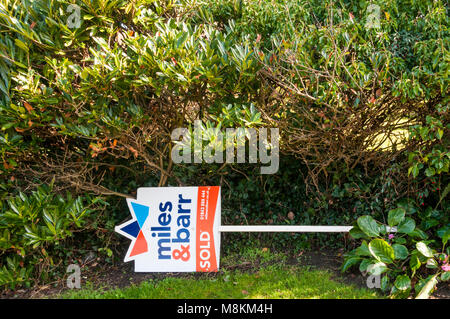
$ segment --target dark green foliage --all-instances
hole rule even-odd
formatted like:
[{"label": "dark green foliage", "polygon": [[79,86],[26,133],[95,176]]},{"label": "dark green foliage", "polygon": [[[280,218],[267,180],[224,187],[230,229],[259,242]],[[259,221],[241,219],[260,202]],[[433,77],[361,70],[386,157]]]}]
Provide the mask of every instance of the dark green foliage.
[{"label": "dark green foliage", "polygon": [[[435,290],[437,282],[450,280],[448,273],[450,269],[449,261],[450,251],[448,244],[450,237],[450,217],[448,213],[449,208],[448,203],[440,209],[422,209],[414,205],[410,199],[399,203],[396,208],[389,211],[383,223],[376,222],[371,216],[363,216],[358,219],[350,233],[353,238],[362,239],[362,245],[349,252],[342,267],[343,272],[355,265],[359,266],[359,271],[381,276],[382,290],[389,293],[393,298],[404,297],[409,297],[412,291],[415,291],[416,298],[427,298]],[[386,227],[395,227],[394,232]]]},{"label": "dark green foliage", "polygon": [[[20,192],[17,196],[12,197],[0,204],[0,257],[6,261],[0,271],[0,285],[14,288],[18,285],[24,285],[29,287],[32,282],[51,279],[60,266],[65,266],[70,263],[73,248],[70,240],[77,231],[89,232],[93,235],[99,235],[99,224],[102,208],[106,203],[100,199],[89,196],[74,198],[69,194],[65,197],[52,193],[51,187],[42,186],[38,188],[29,195]],[[77,250],[81,250],[80,245]]]}]

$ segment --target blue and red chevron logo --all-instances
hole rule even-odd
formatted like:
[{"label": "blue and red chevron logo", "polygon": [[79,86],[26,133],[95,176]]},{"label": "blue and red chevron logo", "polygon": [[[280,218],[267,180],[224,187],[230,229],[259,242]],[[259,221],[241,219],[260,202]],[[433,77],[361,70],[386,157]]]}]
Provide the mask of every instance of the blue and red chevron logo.
[{"label": "blue and red chevron logo", "polygon": [[125,262],[130,261],[135,259],[135,257],[144,253],[148,252],[148,244],[142,229],[149,215],[149,207],[140,203],[135,200],[131,199],[127,199],[127,203],[131,213],[132,219],[120,225],[115,227],[115,231],[120,234],[132,240],[131,244],[128,250],[124,260]]}]

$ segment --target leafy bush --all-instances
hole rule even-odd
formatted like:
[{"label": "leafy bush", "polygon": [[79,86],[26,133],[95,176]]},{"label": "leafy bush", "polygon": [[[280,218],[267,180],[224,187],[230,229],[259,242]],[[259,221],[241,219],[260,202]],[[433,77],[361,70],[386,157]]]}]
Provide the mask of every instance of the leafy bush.
[{"label": "leafy bush", "polygon": [[68,264],[73,253],[72,249],[67,248],[74,244],[69,241],[75,232],[84,231],[90,231],[94,234],[99,231],[97,218],[99,218],[99,204],[103,203],[101,199],[87,196],[74,198],[69,194],[65,197],[52,193],[51,186],[40,186],[28,196],[21,192],[16,196],[0,203],[0,257],[7,262],[0,269],[0,286],[8,286],[14,289],[17,286],[23,285],[30,287],[31,283],[53,278],[59,266]]},{"label": "leafy bush", "polygon": [[[363,239],[360,246],[347,254],[342,270],[344,271],[355,265],[359,265],[359,270],[374,275],[382,275],[381,284],[381,290],[388,292],[393,297],[408,297],[414,289],[418,298],[427,298],[435,288],[439,280],[447,282],[450,278],[450,266],[449,261],[450,249],[447,245],[450,238],[450,222],[448,214],[444,211],[440,211],[429,209],[421,211],[412,205],[402,203],[396,208],[389,211],[386,224],[375,221],[372,217],[367,215],[359,217],[349,234],[356,239]],[[418,226],[412,217],[417,217],[421,222]]]}]

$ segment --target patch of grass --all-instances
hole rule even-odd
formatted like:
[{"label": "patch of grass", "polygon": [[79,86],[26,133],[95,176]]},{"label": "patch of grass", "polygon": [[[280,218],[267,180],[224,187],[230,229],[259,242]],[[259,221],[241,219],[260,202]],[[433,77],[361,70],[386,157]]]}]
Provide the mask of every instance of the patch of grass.
[{"label": "patch of grass", "polygon": [[267,248],[253,248],[243,248],[240,252],[224,256],[221,261],[221,270],[217,273],[200,273],[184,274],[179,277],[170,276],[146,281],[123,288],[109,289],[108,287],[98,288],[98,285],[88,284],[81,290],[72,290],[51,298],[62,298],[75,299],[79,298],[100,299],[114,299],[118,298],[131,299],[238,299],[262,299],[266,298],[281,299],[370,299],[383,297],[378,290],[362,289],[345,283],[331,271],[313,268],[305,265],[288,263],[288,253],[274,252]]},{"label": "patch of grass", "polygon": [[364,299],[382,298],[375,290],[362,289],[333,280],[330,272],[322,270],[313,270],[291,266],[271,266],[252,273],[246,273],[238,271],[229,271],[221,272],[214,278],[197,279],[193,277],[183,278],[168,278],[158,281],[146,281],[139,284],[120,289],[105,290],[88,288],[66,292],[59,297],[71,299],[79,298],[100,299],[143,299],[215,299],[219,298],[226,299],[232,298],[239,299],[267,298],[280,299]]},{"label": "patch of grass", "polygon": [[271,251],[270,249],[266,248],[262,248],[246,247],[239,252],[225,256],[221,259],[222,269],[227,268],[227,266],[235,266],[241,264],[242,262],[246,262],[250,263],[255,266],[263,264],[267,264],[276,263],[281,265],[285,263],[288,257],[285,253]]}]

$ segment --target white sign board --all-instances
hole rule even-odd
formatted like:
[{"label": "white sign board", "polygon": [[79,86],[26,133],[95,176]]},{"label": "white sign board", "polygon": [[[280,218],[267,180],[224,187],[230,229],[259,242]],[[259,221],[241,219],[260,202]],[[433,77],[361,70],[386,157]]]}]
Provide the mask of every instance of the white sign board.
[{"label": "white sign board", "polygon": [[132,240],[131,244],[126,254],[125,262],[135,260],[135,272],[213,272],[218,270],[220,255],[220,227],[221,213],[220,186],[203,186],[201,187],[147,187],[137,189],[137,199],[126,199],[133,219],[115,227],[116,232]]}]

